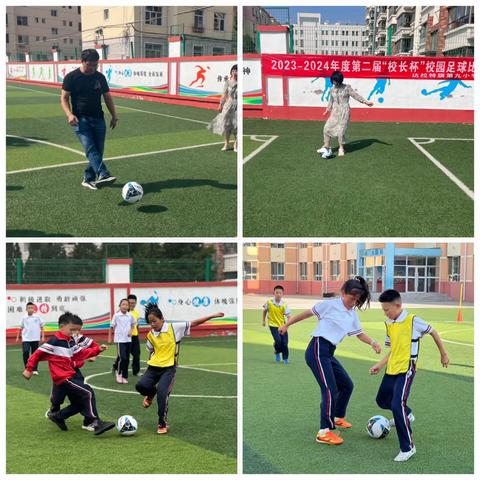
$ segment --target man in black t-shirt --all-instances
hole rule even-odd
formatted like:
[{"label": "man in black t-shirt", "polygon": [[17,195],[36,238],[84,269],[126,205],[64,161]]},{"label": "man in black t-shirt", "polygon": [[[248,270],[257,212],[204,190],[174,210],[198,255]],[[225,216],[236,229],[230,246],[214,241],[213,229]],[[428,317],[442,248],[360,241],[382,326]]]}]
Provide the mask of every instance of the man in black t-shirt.
[{"label": "man in black t-shirt", "polygon": [[63,82],[61,97],[61,105],[67,117],[68,123],[75,128],[75,132],[85,150],[89,165],[85,170],[82,186],[97,191],[97,185],[111,183],[117,180],[109,172],[103,160],[103,156],[106,131],[106,127],[101,102],[102,95],[111,116],[110,128],[114,129],[118,121],[112,98],[107,81],[104,75],[97,71],[99,58],[98,52],[92,48],[82,51],[81,60],[82,66],[66,75]]}]

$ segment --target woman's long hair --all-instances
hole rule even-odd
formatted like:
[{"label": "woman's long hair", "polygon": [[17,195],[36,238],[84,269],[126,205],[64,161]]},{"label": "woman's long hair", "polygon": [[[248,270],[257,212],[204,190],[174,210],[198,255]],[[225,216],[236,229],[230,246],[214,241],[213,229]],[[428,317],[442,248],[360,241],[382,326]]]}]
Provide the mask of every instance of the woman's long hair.
[{"label": "woman's long hair", "polygon": [[354,278],[346,281],[343,285],[341,289],[342,293],[349,294],[357,295],[361,295],[360,296],[356,304],[356,308],[360,309],[364,306],[364,309],[368,308],[370,304],[371,296],[368,284],[364,278],[360,276],[355,276]]}]

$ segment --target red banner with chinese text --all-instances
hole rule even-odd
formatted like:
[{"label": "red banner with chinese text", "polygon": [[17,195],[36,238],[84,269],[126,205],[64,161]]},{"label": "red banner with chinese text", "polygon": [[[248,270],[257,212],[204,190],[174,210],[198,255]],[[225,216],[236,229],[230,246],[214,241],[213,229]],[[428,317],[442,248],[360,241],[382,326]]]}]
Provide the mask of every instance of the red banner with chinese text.
[{"label": "red banner with chinese text", "polygon": [[474,57],[391,57],[365,56],[336,56],[289,54],[262,54],[262,74],[269,76],[310,77],[328,77],[336,70],[340,70],[347,78],[385,78],[441,80],[446,79],[474,80]]}]

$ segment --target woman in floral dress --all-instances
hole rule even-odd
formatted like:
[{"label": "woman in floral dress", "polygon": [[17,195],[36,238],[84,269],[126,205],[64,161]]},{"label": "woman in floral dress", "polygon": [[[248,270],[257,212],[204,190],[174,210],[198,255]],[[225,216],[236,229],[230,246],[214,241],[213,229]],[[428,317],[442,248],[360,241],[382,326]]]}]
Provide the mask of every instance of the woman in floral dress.
[{"label": "woman in floral dress", "polygon": [[[331,79],[333,86],[330,91],[330,96],[327,108],[323,115],[331,114],[324,126],[324,145],[316,151],[321,154],[323,158],[329,158],[332,154],[332,150],[330,146],[330,141],[332,137],[337,137],[339,145],[338,156],[342,156],[346,153],[344,148],[346,133],[350,119],[350,108],[349,101],[350,97],[370,107],[374,105],[374,103],[365,99],[360,95],[349,85],[343,83],[344,78],[342,73],[337,70],[332,74]],[[315,93],[322,93],[322,91],[316,90]]]},{"label": "woman in floral dress", "polygon": [[237,65],[234,65],[230,71],[230,77],[225,83],[224,89],[219,108],[219,113],[212,121],[207,128],[214,133],[224,136],[224,145],[222,149],[224,151],[229,149],[229,143],[231,135],[235,135],[234,148],[234,152],[237,152],[237,69]]}]

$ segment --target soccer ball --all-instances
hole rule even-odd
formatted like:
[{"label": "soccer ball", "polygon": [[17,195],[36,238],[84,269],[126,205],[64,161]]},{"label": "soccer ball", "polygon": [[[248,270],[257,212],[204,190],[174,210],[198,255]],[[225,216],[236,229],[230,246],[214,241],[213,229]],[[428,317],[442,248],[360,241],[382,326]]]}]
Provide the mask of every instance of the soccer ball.
[{"label": "soccer ball", "polygon": [[138,428],[137,422],[134,417],[128,415],[124,415],[119,418],[117,422],[117,429],[121,435],[125,436],[129,436],[133,435],[137,432]]},{"label": "soccer ball", "polygon": [[142,199],[143,195],[143,189],[141,185],[135,182],[127,182],[123,187],[122,192],[122,196],[125,201],[129,203],[135,203]]},{"label": "soccer ball", "polygon": [[367,426],[367,431],[369,435],[373,438],[379,439],[384,438],[389,434],[391,428],[389,420],[382,416],[378,415],[369,419]]}]

